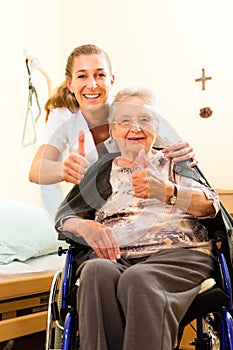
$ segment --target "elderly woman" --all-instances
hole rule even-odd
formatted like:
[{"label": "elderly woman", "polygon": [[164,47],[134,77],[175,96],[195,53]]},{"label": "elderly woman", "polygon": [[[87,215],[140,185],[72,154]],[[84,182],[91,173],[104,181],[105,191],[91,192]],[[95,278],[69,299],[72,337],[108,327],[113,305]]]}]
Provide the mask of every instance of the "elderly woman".
[{"label": "elderly woman", "polygon": [[[175,344],[179,323],[198,292],[202,281],[210,276],[213,266],[211,254],[211,245],[208,239],[208,234],[201,222],[203,218],[214,217],[219,209],[218,197],[213,189],[208,188],[194,180],[175,174],[172,161],[164,157],[163,153],[152,149],[159,127],[159,120],[155,113],[153,95],[145,89],[124,89],[118,93],[111,108],[109,118],[112,138],[117,142],[120,152],[108,155],[93,165],[87,172],[81,183],[73,188],[58,210],[56,221],[56,229],[70,232],[84,239],[91,248],[88,260],[83,263],[78,270],[79,286],[77,294],[77,304],[79,316],[80,350],[135,350],[140,349],[172,350]],[[153,191],[145,185],[150,175],[155,179]]]}]

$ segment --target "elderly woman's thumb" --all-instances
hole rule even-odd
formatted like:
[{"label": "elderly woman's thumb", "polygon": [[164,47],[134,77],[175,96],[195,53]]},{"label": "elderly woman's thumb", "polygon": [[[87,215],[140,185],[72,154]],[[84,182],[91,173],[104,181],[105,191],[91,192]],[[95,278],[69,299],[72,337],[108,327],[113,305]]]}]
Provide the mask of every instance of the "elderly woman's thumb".
[{"label": "elderly woman's thumb", "polygon": [[143,168],[149,167],[147,166],[151,164],[150,163],[145,152],[145,149],[143,148],[141,148],[138,153],[135,159],[136,164],[142,167]]}]

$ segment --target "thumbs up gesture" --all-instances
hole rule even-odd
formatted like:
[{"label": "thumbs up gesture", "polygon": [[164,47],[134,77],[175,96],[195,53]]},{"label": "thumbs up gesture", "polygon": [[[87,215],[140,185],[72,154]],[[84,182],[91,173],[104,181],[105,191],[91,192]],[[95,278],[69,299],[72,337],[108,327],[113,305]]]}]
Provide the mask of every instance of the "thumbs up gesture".
[{"label": "thumbs up gesture", "polygon": [[141,148],[138,153],[134,160],[134,162],[142,168],[146,169],[147,167],[152,166],[153,166],[149,161],[149,160],[146,155],[145,153],[145,149],[143,148]]},{"label": "thumbs up gesture", "polygon": [[83,131],[80,131],[78,139],[78,151],[77,149],[78,154],[84,157],[86,156],[85,149],[85,135]]},{"label": "thumbs up gesture", "polygon": [[79,184],[83,178],[86,171],[89,165],[89,164],[85,157],[86,156],[85,151],[85,135],[83,131],[80,131],[78,138],[78,148],[76,152],[72,152],[64,162],[62,165],[61,174],[62,172],[62,180],[68,182],[75,184]]},{"label": "thumbs up gesture", "polygon": [[132,194],[136,197],[143,198],[148,198],[149,196],[149,185],[148,176],[146,171],[147,167],[151,166],[150,162],[149,161],[146,156],[144,148],[141,148],[134,160],[135,163],[141,167],[132,173],[132,184],[134,189],[134,193]]},{"label": "thumbs up gesture", "polygon": [[169,180],[165,177],[159,169],[157,169],[155,165],[150,162],[145,153],[145,149],[141,149],[138,154],[134,161],[141,167],[132,173],[132,183],[134,190],[133,196],[145,199],[148,198],[156,198],[163,202],[167,201],[169,197],[170,189],[172,190],[172,185]]}]

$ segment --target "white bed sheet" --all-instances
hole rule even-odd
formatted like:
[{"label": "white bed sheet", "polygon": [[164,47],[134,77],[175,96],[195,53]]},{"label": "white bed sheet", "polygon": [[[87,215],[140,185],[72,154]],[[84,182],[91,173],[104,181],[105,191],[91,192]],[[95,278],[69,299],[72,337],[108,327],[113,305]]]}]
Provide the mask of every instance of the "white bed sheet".
[{"label": "white bed sheet", "polygon": [[57,253],[35,258],[30,259],[24,262],[17,261],[4,265],[0,265],[0,280],[5,280],[17,278],[26,277],[48,273],[54,273],[57,271],[62,270],[65,262],[65,254],[60,256],[59,257]]}]

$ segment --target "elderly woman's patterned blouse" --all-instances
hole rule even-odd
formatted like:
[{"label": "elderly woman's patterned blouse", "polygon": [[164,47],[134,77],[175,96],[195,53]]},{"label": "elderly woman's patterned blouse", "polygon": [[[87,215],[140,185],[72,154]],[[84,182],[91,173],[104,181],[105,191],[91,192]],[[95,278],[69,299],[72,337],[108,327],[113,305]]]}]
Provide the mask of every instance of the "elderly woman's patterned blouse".
[{"label": "elderly woman's patterned blouse", "polygon": [[[209,254],[211,253],[211,245],[208,239],[208,233],[205,227],[201,224],[201,220],[193,216],[178,208],[177,203],[173,206],[161,201],[157,199],[143,199],[132,196],[133,188],[131,181],[131,174],[138,167],[132,168],[123,168],[117,165],[117,157],[113,162],[110,177],[110,181],[112,188],[112,194],[101,208],[96,213],[96,220],[111,227],[114,235],[120,247],[122,256],[132,258],[147,256],[161,249],[181,247],[188,248],[197,249]],[[191,190],[200,189],[204,192],[207,198],[212,200],[217,213],[219,206],[218,196],[215,191],[189,178],[178,176],[174,179],[171,167],[171,161],[164,157],[162,152],[159,152],[155,155],[151,155],[150,161],[154,166],[154,170],[157,176],[166,180],[171,180],[190,189],[190,196],[187,196],[187,209],[188,207],[191,194]]]}]

